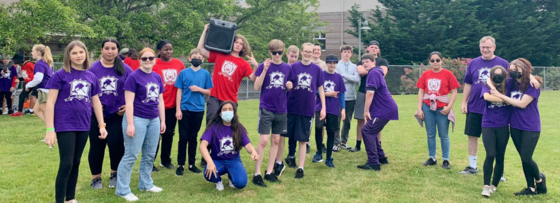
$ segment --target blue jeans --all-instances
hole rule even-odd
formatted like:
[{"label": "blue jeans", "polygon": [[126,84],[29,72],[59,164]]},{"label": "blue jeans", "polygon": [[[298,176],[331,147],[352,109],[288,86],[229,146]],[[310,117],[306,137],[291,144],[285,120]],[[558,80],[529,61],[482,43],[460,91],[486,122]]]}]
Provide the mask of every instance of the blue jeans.
[{"label": "blue jeans", "polygon": [[246,187],[248,179],[246,171],[241,161],[240,157],[239,157],[228,160],[213,160],[214,164],[215,164],[218,175],[216,178],[213,174],[210,178],[206,177],[206,166],[203,174],[205,176],[206,180],[210,182],[215,183],[222,181],[221,176],[227,173],[229,179],[237,189],[241,189]]},{"label": "blue jeans", "polygon": [[125,114],[122,125],[125,149],[124,155],[118,167],[117,174],[117,185],[115,194],[119,196],[124,196],[131,193],[130,184],[132,170],[140,152],[142,149],[142,156],[139,169],[139,190],[146,190],[150,189],[154,186],[151,174],[158,142],[160,135],[160,118],[149,119],[141,118],[135,116],[133,119],[135,130],[134,138],[128,137],[126,133],[128,124],[126,116]]},{"label": "blue jeans", "polygon": [[449,127],[450,122],[447,115],[443,115],[440,113],[443,108],[440,108],[433,112],[428,105],[424,103],[422,107],[425,117],[424,121],[427,133],[427,139],[429,151],[429,157],[436,159],[436,125],[437,127],[437,131],[439,135],[441,143],[442,152],[442,156],[444,160],[449,160],[450,146],[450,142],[448,133]]}]

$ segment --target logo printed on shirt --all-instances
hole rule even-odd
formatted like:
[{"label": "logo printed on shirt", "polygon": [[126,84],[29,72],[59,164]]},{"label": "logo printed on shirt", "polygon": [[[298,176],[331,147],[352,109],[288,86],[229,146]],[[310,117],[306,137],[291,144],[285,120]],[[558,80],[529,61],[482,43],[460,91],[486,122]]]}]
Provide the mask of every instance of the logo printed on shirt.
[{"label": "logo printed on shirt", "polygon": [[223,137],[219,142],[220,142],[220,151],[218,154],[218,156],[222,156],[228,154],[235,154],[237,153],[235,150],[232,137],[228,135],[227,137]]},{"label": "logo printed on shirt", "polygon": [[487,107],[490,108],[498,108],[506,106],[507,104],[503,102],[491,102],[491,104]]},{"label": "logo printed on shirt", "polygon": [[335,87],[336,85],[333,81],[327,80],[324,83],[324,91],[327,92],[335,91]]},{"label": "logo printed on shirt", "polygon": [[223,75],[223,76],[228,78],[231,82],[232,80],[233,82],[232,77],[234,73],[237,68],[237,65],[234,63],[230,61],[225,60],[221,68],[221,73],[220,71],[219,75]]},{"label": "logo printed on shirt", "polygon": [[71,89],[70,94],[68,98],[65,99],[66,102],[71,101],[74,99],[76,99],[80,100],[85,99],[86,102],[91,102],[88,93],[89,93],[90,85],[87,81],[80,78],[81,79],[76,79],[71,82],[70,81]]},{"label": "logo printed on shirt", "polygon": [[99,80],[101,85],[101,92],[99,95],[100,97],[104,95],[103,94],[109,95],[110,94],[114,94],[114,96],[118,96],[117,89],[117,83],[118,79],[113,76],[104,76]]},{"label": "logo printed on shirt", "polygon": [[21,74],[22,72],[22,77],[25,79],[29,79],[29,77],[26,70],[22,70]]},{"label": "logo printed on shirt", "polygon": [[311,88],[310,88],[312,80],[312,76],[310,74],[306,73],[302,73],[298,74],[298,83],[296,88],[295,88],[296,90],[301,89],[306,89],[310,92],[313,92]]},{"label": "logo printed on shirt", "polygon": [[7,68],[4,72],[4,74],[2,74],[0,78],[9,78],[10,76],[11,71],[8,69]]},{"label": "logo printed on shirt", "polygon": [[174,85],[177,77],[177,70],[175,69],[166,69],[162,71],[163,76],[164,84],[169,85]]},{"label": "logo printed on shirt", "polygon": [[159,94],[160,89],[158,84],[150,82],[148,83],[147,83],[145,87],[146,87],[146,91],[147,91],[146,95],[146,99],[141,102],[143,103],[147,103],[151,101],[155,102],[158,100]]},{"label": "logo printed on shirt", "polygon": [[428,79],[428,89],[429,93],[438,93],[440,89],[441,85],[441,79],[433,78],[432,79]]},{"label": "logo printed on shirt", "polygon": [[284,85],[284,81],[285,75],[281,72],[275,71],[277,72],[271,72],[273,73],[269,74],[270,80],[270,84],[265,88],[267,89],[278,88],[285,89]]},{"label": "logo printed on shirt", "polygon": [[475,81],[475,84],[482,83],[482,84],[486,84],[487,79],[490,77],[490,72],[491,68],[485,67],[480,69],[479,70],[478,77],[478,81]]},{"label": "logo printed on shirt", "polygon": [[523,95],[524,94],[519,91],[512,91],[511,93],[511,97],[512,99],[521,100],[521,99]]}]

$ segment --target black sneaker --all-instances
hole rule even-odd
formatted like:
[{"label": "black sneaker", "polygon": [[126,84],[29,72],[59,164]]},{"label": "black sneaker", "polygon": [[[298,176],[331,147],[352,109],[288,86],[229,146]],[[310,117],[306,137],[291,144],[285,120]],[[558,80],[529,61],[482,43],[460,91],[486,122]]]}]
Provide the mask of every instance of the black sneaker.
[{"label": "black sneaker", "polygon": [[160,170],[159,169],[154,166],[156,165],[153,165],[152,172],[160,172]]},{"label": "black sneaker", "polygon": [[437,160],[435,160],[431,158],[430,158],[422,164],[425,166],[430,166],[437,165]]},{"label": "black sneaker", "polygon": [[94,189],[102,189],[102,179],[99,177],[95,178],[91,181],[91,188]]},{"label": "black sneaker", "polygon": [[295,157],[287,157],[286,156],[285,161],[288,166],[288,167],[293,168],[297,168],[297,166],[295,162]]},{"label": "black sneaker", "polygon": [[283,174],[282,173],[286,167],[283,163],[281,164],[279,164],[275,163],[274,170],[275,171],[273,171],[276,176],[279,177]]},{"label": "black sneaker", "polygon": [[535,191],[533,191],[529,188],[525,188],[519,192],[513,194],[516,196],[534,195],[537,195],[537,192]]},{"label": "black sneaker", "polygon": [[201,161],[200,165],[202,168],[206,167],[207,163],[205,159],[201,159]]},{"label": "black sneaker", "polygon": [[448,160],[444,160],[443,163],[442,168],[448,170],[450,170],[450,165]]},{"label": "black sneaker", "polygon": [[359,148],[353,148],[348,150],[351,152],[358,152],[362,150]]},{"label": "black sneaker", "polygon": [[299,168],[298,168],[296,172],[295,177],[296,179],[300,179],[304,177],[304,173],[303,169]]},{"label": "black sneaker", "polygon": [[179,176],[183,176],[184,174],[184,167],[183,165],[179,165],[176,170],[176,175]]},{"label": "black sneaker", "polygon": [[110,174],[110,179],[109,188],[115,188],[117,184],[117,173],[115,172]]},{"label": "black sneaker", "polygon": [[339,152],[339,148],[341,148],[337,145],[334,145],[332,149],[333,152]]},{"label": "black sneaker", "polygon": [[171,170],[176,168],[175,167],[175,166],[171,164],[172,163],[166,164],[160,163],[160,166],[164,167]]},{"label": "black sneaker", "polygon": [[193,173],[200,173],[203,172],[194,165],[190,165],[188,170]]},{"label": "black sneaker", "polygon": [[267,175],[267,171],[265,171],[265,174],[264,179],[268,181],[269,182],[275,183],[279,183],[280,182],[278,178],[274,173],[268,174]]},{"label": "black sneaker", "polygon": [[540,175],[540,179],[541,177],[542,182],[538,183],[536,183],[536,190],[538,194],[545,194],[547,193],[546,180],[545,174],[541,172]]},{"label": "black sneaker", "polygon": [[267,187],[263,180],[262,176],[260,174],[258,175],[253,176],[252,183],[253,181],[253,185],[254,184],[261,187]]},{"label": "black sneaker", "polygon": [[310,144],[308,143],[305,145],[307,146],[306,149],[306,153],[310,153]]},{"label": "black sneaker", "polygon": [[472,168],[471,166],[467,166],[464,171],[460,172],[460,174],[468,175],[477,174],[479,172],[477,168]]},{"label": "black sneaker", "polygon": [[389,164],[388,159],[387,161],[387,157],[379,160],[380,164]]},{"label": "black sneaker", "polygon": [[380,171],[381,169],[380,165],[374,165],[367,163],[366,164],[357,166],[357,168],[365,170],[369,170]]}]

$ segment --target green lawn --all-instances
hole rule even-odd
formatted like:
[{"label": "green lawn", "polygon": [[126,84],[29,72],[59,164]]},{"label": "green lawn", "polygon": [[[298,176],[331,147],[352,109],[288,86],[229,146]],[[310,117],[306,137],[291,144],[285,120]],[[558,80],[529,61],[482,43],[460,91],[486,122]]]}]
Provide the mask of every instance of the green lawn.
[{"label": "green lawn", "polygon": [[[507,182],[500,184],[498,191],[489,200],[480,195],[483,183],[482,174],[466,176],[458,174],[468,164],[467,141],[464,132],[465,116],[459,113],[455,132],[450,132],[451,144],[451,170],[447,171],[441,168],[441,152],[438,138],[438,156],[440,162],[438,167],[425,167],[421,165],[428,157],[425,129],[420,128],[413,116],[416,106],[416,95],[394,96],[400,111],[400,121],[390,121],[383,132],[383,144],[391,165],[383,166],[381,172],[363,171],[355,167],[366,162],[365,150],[354,154],[344,150],[333,154],[335,169],[328,168],[322,163],[316,164],[311,162],[316,147],[313,135],[311,140],[313,152],[307,155],[305,177],[300,180],[294,179],[295,169],[286,168],[279,184],[268,184],[269,188],[260,188],[250,183],[243,191],[227,187],[227,179],[224,183],[226,190],[219,192],[199,174],[186,173],[183,177],[175,177],[175,171],[163,169],[160,173],[153,173],[154,184],[161,187],[165,190],[157,194],[141,192],[137,189],[138,181],[138,161],[133,175],[131,187],[141,202],[469,202],[560,202],[560,190],[558,177],[560,176],[560,149],[559,145],[560,141],[557,115],[560,110],[558,106],[560,92],[543,92],[539,102],[543,130],[534,157],[540,168],[547,176],[549,194],[535,197],[516,197],[512,194],[526,186],[519,157],[511,140],[507,149],[505,175]],[[0,202],[53,202],[55,179],[59,162],[58,148],[50,149],[39,140],[43,138],[45,129],[38,118],[30,116],[14,118],[5,115],[0,117]],[[93,191],[89,186],[91,178],[87,158],[89,147],[86,147],[82,159],[76,197],[79,202],[125,202],[114,194],[115,190],[108,188],[109,166],[109,156],[106,152],[103,178],[104,189]],[[248,130],[252,142],[255,146],[259,138],[256,130],[258,118],[258,100],[239,102],[241,120]],[[249,175],[254,172],[254,162],[250,160],[249,155],[243,150],[241,155]],[[478,165],[481,171],[485,155],[481,140]],[[355,145],[355,119],[353,122],[349,144]],[[172,159],[176,166],[176,157],[178,136],[175,136]],[[460,97],[453,108],[458,111],[460,107]],[[266,169],[266,160],[262,170]],[[156,164],[161,163],[158,157]],[[198,153],[197,160],[201,159]]]}]

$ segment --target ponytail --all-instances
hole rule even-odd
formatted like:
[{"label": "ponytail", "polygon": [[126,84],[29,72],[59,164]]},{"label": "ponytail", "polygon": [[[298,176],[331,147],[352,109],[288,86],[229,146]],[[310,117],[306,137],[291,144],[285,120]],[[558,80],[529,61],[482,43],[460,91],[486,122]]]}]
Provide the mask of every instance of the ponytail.
[{"label": "ponytail", "polygon": [[54,67],[54,62],[53,60],[51,51],[49,47],[42,44],[37,44],[32,48],[41,53],[42,60],[46,63],[47,63],[50,68]]},{"label": "ponytail", "polygon": [[[116,56],[114,60],[114,71],[120,76],[122,76],[123,75],[125,71],[124,68],[124,64],[122,60],[119,56]],[[121,48],[119,42],[114,38],[106,38],[102,43],[102,50],[104,47],[105,43],[110,42],[115,43],[117,47],[117,48],[119,52]]]}]

